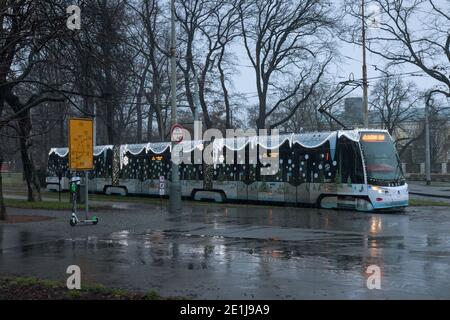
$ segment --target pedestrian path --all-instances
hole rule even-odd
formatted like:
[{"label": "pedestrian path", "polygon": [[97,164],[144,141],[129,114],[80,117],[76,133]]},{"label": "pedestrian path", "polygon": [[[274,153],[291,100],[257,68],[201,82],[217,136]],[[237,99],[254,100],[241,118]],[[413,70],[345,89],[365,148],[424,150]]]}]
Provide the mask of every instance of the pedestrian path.
[{"label": "pedestrian path", "polygon": [[450,183],[436,182],[430,184],[432,185],[426,185],[426,183],[421,181],[408,181],[409,189],[409,193],[411,194],[430,197],[445,198],[450,198]]}]

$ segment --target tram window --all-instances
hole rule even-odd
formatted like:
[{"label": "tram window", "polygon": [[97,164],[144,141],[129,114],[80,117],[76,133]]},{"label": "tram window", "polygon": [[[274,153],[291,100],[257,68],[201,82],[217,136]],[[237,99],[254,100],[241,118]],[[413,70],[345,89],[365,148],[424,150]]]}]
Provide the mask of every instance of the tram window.
[{"label": "tram window", "polygon": [[[288,173],[288,182],[296,186],[298,185],[299,177],[300,163],[299,158],[300,154],[298,145],[294,145],[288,152],[288,160],[287,165],[289,166]],[[291,163],[289,163],[289,160],[291,160]]]},{"label": "tram window", "polygon": [[324,183],[328,183],[333,182],[332,163],[330,155],[330,150],[329,143],[326,143],[316,149],[316,164],[314,168],[317,177],[315,182]]},{"label": "tram window", "polygon": [[257,169],[255,164],[250,164],[246,166],[248,174],[247,175],[247,181],[248,183],[252,183],[252,182],[256,181],[256,173]]},{"label": "tram window", "polygon": [[234,158],[228,159],[227,156],[227,151],[224,147],[223,154],[223,163],[218,166],[221,167],[221,172],[223,181],[236,181],[237,177],[237,167],[236,163],[237,159],[236,152],[234,152],[230,155]]},{"label": "tram window", "polygon": [[364,176],[363,172],[361,156],[359,148],[357,143],[347,140],[342,139],[339,144],[337,152],[337,156],[339,164],[339,172],[336,178],[337,182],[344,183],[364,183]]},{"label": "tram window", "polygon": [[311,154],[311,149],[307,149],[302,147],[299,147],[298,164],[298,184],[307,183],[305,182],[310,182],[310,171],[309,173]]},{"label": "tram window", "polygon": [[50,176],[57,176],[58,171],[62,171],[62,167],[61,163],[63,158],[62,158],[55,154],[51,154],[53,155],[50,155],[48,161],[47,174]]},{"label": "tram window", "polygon": [[217,164],[214,170],[214,180],[221,181],[235,181],[234,172],[234,167],[233,165],[223,164]]},{"label": "tram window", "polygon": [[259,177],[258,181],[273,182],[282,182],[282,169],[280,166],[278,169],[274,168],[273,169],[268,165],[265,166],[269,169],[268,173],[270,174],[262,174],[262,166],[264,165],[259,165],[258,167],[259,173]]},{"label": "tram window", "polygon": [[61,157],[55,154],[51,154],[48,160],[47,174],[50,176],[58,176],[58,173],[61,172],[62,177],[67,176],[69,171],[68,170],[68,165],[67,160],[68,160],[67,156],[65,157]]},{"label": "tram window", "polygon": [[227,180],[230,181],[236,181],[237,179],[237,165],[229,164],[231,165],[226,165],[226,172]]},{"label": "tram window", "polygon": [[280,173],[280,182],[288,182],[292,183],[293,182],[294,172],[297,166],[294,157],[291,156],[291,148],[288,143],[289,142],[286,142],[280,147],[279,152],[279,167],[278,169]]},{"label": "tram window", "polygon": [[282,181],[288,182],[292,182],[293,172],[292,163],[292,159],[287,157],[285,152],[282,152],[281,155],[280,159],[279,170],[281,170],[282,174]]},{"label": "tram window", "polygon": [[154,155],[150,155],[149,158],[148,172],[148,176],[149,178],[154,180],[159,179],[160,176],[165,176],[167,172],[166,168],[166,164],[161,158],[161,160],[157,160],[157,159]]},{"label": "tram window", "polygon": [[134,158],[134,163],[132,169],[132,175],[133,179],[137,179],[141,181],[145,180],[144,179],[145,167],[145,159],[146,155],[144,151],[138,155],[132,156],[133,160]]},{"label": "tram window", "polygon": [[306,152],[308,152],[305,156],[306,161],[308,165],[308,170],[306,173],[306,177],[308,182],[313,183],[317,183],[319,182],[318,175],[318,169],[317,171],[318,163],[318,150],[316,149],[310,149]]},{"label": "tram window", "polygon": [[112,177],[112,166],[113,152],[111,149],[107,149],[109,150],[106,150],[106,159],[104,169],[106,174],[105,175],[106,178]]},{"label": "tram window", "polygon": [[[282,174],[283,169],[280,160],[280,150],[268,150],[264,148],[260,147],[258,151],[259,157],[258,155],[257,176],[257,181],[274,182],[281,182],[283,177]],[[272,161],[274,163],[272,166]]]},{"label": "tram window", "polygon": [[196,176],[196,169],[195,165],[191,164],[187,167],[189,167],[189,180],[195,180]]},{"label": "tram window", "polygon": [[246,178],[245,163],[246,156],[245,155],[245,149],[243,150],[239,150],[234,152],[235,166],[234,164],[235,170],[235,177],[236,181],[241,181],[245,182]]},{"label": "tram window", "polygon": [[126,153],[123,159],[122,170],[120,170],[119,176],[120,178],[129,179],[136,179],[137,177],[138,161],[138,157],[130,153]]},{"label": "tram window", "polygon": [[170,158],[167,158],[167,156],[163,162],[162,160],[162,165],[161,169],[160,174],[158,177],[159,180],[159,176],[164,176],[166,180],[172,179],[171,178],[171,167]]},{"label": "tram window", "polygon": [[237,164],[239,165],[236,165],[237,176],[237,180],[240,181],[245,182],[246,178],[245,165],[241,164]]},{"label": "tram window", "polygon": [[94,166],[93,177],[96,178],[103,178],[105,175],[105,171],[104,169],[106,164],[105,163],[103,160],[104,157],[103,156],[104,153],[101,154],[97,156],[94,156]]},{"label": "tram window", "polygon": [[195,169],[194,180],[201,181],[199,180],[203,180],[203,169],[201,164],[195,164],[194,167]]},{"label": "tram window", "polygon": [[195,169],[194,165],[190,164],[186,164],[188,165],[184,165],[184,171],[185,169],[183,180],[194,180],[195,173]]}]

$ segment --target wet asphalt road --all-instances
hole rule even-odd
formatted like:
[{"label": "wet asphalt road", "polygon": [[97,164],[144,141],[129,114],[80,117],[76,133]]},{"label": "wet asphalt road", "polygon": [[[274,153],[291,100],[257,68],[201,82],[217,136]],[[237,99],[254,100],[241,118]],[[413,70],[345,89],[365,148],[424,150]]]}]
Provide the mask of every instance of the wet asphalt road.
[{"label": "wet asphalt road", "polygon": [[[54,212],[38,210],[9,209],[9,214],[29,214],[51,216],[56,219],[40,222],[16,224],[0,224],[0,274],[14,274],[61,280],[66,280],[66,267],[75,264],[80,266],[82,273],[82,283],[101,283],[108,286],[146,291],[152,289],[165,296],[180,296],[202,299],[419,299],[450,298],[450,207],[410,207],[404,213],[386,214],[373,214],[305,208],[270,208],[254,206],[233,206],[227,207],[204,204],[186,207],[182,214],[172,215],[160,208],[150,205],[123,203],[121,211],[99,212],[100,222],[97,226],[68,226],[69,212]],[[369,290],[366,285],[367,277],[366,268],[374,264],[381,268],[381,290]]]}]

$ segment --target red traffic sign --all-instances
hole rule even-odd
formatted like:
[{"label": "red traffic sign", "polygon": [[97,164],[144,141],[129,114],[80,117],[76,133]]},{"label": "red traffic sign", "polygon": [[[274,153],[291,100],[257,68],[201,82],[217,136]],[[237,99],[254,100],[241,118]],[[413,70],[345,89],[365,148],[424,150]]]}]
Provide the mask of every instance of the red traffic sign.
[{"label": "red traffic sign", "polygon": [[184,137],[184,131],[185,129],[181,126],[182,125],[176,124],[172,126],[171,131],[171,141],[177,143],[183,142],[182,141]]}]

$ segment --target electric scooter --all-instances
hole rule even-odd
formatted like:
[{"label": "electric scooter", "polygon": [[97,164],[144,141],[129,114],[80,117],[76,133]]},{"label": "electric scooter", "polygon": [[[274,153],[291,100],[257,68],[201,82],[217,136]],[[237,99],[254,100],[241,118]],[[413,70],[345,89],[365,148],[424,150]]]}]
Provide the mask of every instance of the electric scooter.
[{"label": "electric scooter", "polygon": [[78,224],[91,224],[95,225],[97,224],[99,220],[97,216],[92,216],[92,218],[88,220],[87,212],[84,220],[80,220],[77,215],[77,208],[76,204],[77,196],[77,190],[78,186],[80,183],[80,177],[72,177],[70,183],[70,191],[72,195],[72,214],[69,222],[71,226],[74,226]]}]

